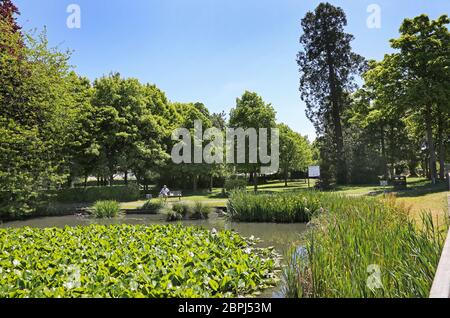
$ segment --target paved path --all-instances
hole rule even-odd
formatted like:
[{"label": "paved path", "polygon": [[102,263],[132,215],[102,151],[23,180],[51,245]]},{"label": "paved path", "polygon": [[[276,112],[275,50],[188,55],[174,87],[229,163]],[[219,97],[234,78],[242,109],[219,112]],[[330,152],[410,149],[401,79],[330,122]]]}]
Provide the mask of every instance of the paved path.
[{"label": "paved path", "polygon": [[[440,261],[437,270],[435,278],[431,289],[430,298],[450,298],[450,232],[449,230],[444,248],[443,249]],[[448,202],[449,218],[450,216],[450,195],[448,195]]]}]

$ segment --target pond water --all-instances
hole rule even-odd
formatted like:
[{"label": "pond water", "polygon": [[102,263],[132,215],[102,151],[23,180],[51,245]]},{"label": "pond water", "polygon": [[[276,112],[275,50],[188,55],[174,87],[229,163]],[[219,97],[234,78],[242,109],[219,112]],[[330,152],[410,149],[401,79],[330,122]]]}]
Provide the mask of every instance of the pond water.
[{"label": "pond water", "polygon": [[[211,213],[209,220],[198,220],[180,221],[180,223],[186,226],[198,226],[206,229],[229,230],[237,231],[241,235],[245,237],[253,236],[262,240],[259,245],[262,247],[268,247],[273,246],[282,255],[292,244],[301,245],[301,239],[300,234],[306,230],[306,224],[286,224],[230,222],[216,213]],[[0,228],[34,227],[41,228],[75,226],[86,226],[92,224],[100,224],[104,225],[117,224],[142,224],[146,225],[159,224],[166,225],[170,223],[165,220],[165,215],[151,215],[129,214],[122,217],[111,219],[96,219],[86,216],[78,216],[74,215],[66,216],[48,217],[36,218],[23,221],[17,221],[0,224]],[[264,291],[261,297],[282,297],[281,289],[282,285],[277,287]]]}]

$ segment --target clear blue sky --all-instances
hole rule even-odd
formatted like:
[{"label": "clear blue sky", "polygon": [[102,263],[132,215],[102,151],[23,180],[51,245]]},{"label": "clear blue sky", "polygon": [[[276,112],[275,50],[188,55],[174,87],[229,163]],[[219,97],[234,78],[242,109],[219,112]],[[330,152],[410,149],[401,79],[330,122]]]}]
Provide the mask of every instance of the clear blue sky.
[{"label": "clear blue sky", "polygon": [[[256,91],[268,102],[272,103],[277,111],[279,121],[286,123],[300,133],[309,135],[311,140],[315,137],[314,129],[305,116],[304,106],[298,91],[299,76],[295,59],[299,48],[298,39],[301,33],[300,21],[307,11],[313,10],[320,1],[313,0],[102,0],[15,0],[22,14],[20,21],[26,30],[47,26],[50,45],[75,50],[71,61],[79,74],[94,79],[116,70],[124,76],[138,78],[143,82],[151,82],[164,90],[170,100],[182,102],[203,102],[212,111],[227,111],[234,106],[236,98],[246,90]],[[398,29],[403,18],[425,13],[434,18],[442,14],[450,13],[450,0],[330,0],[334,4],[343,7],[349,20],[347,31],[355,35],[354,50],[368,58],[380,59],[390,50],[388,40],[398,35]],[[73,3],[81,7],[82,29],[70,29],[66,27],[67,6]],[[366,22],[368,15],[367,6],[374,3],[381,7],[381,29],[368,29]]]}]

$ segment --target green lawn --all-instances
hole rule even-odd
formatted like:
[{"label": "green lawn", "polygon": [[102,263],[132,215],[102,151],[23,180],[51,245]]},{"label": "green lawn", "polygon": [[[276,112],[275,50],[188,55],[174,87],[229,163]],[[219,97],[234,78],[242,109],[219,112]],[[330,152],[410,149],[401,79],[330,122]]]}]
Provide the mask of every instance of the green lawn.
[{"label": "green lawn", "polygon": [[[409,208],[413,219],[420,219],[420,215],[422,211],[431,212],[436,220],[443,220],[447,212],[447,195],[450,194],[445,184],[431,185],[430,182],[422,178],[410,178],[408,181],[408,190],[394,191],[393,187],[382,187],[378,185],[357,185],[341,186],[337,188],[335,192],[347,195],[356,196],[370,195],[374,196],[381,195],[386,191],[395,195],[399,204],[402,204]],[[222,194],[222,188],[214,188],[212,192],[204,191],[190,192],[188,191],[183,193],[182,202],[199,201],[206,202],[209,206],[220,207],[226,206],[227,200]],[[276,181],[258,186],[259,191],[264,192],[273,192],[300,191],[308,189],[308,185],[306,181],[301,181],[289,182],[287,188],[283,182]],[[140,207],[145,203],[145,199],[140,201],[121,203],[122,209],[135,209]],[[178,202],[179,198],[170,198],[167,202]],[[253,191],[253,186],[249,185],[246,190]],[[313,187],[315,180],[311,180],[310,187]]]}]

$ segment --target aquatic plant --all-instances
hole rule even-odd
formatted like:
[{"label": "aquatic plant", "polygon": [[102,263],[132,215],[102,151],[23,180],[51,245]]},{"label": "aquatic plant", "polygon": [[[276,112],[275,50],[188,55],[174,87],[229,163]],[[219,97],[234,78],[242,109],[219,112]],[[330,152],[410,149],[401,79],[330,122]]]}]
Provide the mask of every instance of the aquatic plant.
[{"label": "aquatic plant", "polygon": [[442,249],[445,233],[443,229],[434,225],[430,214],[424,214],[422,222],[419,226],[409,219],[406,210],[398,206],[391,200],[363,197],[355,198],[331,196],[325,195],[321,202],[326,212],[314,218],[315,226],[305,233],[305,247],[303,255],[298,255],[298,249],[294,248],[286,255],[287,265],[284,270],[285,292],[286,297],[354,298],[381,297],[428,297]]},{"label": "aquatic plant", "polygon": [[120,204],[116,201],[96,201],[94,205],[91,210],[92,215],[96,217],[97,218],[110,218],[118,216],[120,212]]},{"label": "aquatic plant", "polygon": [[276,283],[277,255],[273,250],[255,247],[255,242],[230,231],[210,231],[194,227],[174,226],[113,225],[109,226],[92,225],[85,227],[0,229],[0,298],[32,297],[146,297],[151,298],[166,297],[234,297],[253,294]]},{"label": "aquatic plant", "polygon": [[320,212],[321,205],[320,201],[322,196],[321,193],[310,191],[267,194],[257,194],[244,191],[235,191],[231,193],[228,202],[228,212],[231,218],[236,221],[253,222],[270,222],[285,223],[308,222],[312,216]]}]

